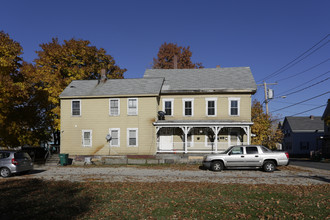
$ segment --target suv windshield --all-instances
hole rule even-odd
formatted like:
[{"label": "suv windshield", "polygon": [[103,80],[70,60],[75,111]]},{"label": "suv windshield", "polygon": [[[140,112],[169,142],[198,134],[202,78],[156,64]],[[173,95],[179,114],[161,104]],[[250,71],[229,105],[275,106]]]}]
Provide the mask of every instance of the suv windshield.
[{"label": "suv windshield", "polygon": [[26,159],[24,158],[29,159],[31,160],[30,156],[28,156],[30,155],[24,152],[18,152],[14,154],[15,159]]}]

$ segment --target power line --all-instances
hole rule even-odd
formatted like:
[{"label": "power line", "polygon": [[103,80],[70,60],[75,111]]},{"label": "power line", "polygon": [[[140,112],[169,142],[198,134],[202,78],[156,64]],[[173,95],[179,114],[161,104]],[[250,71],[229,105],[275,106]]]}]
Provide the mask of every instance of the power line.
[{"label": "power line", "polygon": [[329,61],[330,60],[329,58],[325,60],[320,63],[309,68],[301,72],[295,74],[291,76],[277,80],[277,82],[278,82],[292,78],[308,71],[315,68],[316,67],[323,64],[324,63]]},{"label": "power line", "polygon": [[[274,72],[270,74],[264,78],[258,81],[263,81],[279,74],[290,68],[300,62],[304,59],[311,55],[311,54],[315,52],[319,49],[326,45],[329,41],[329,40],[324,44],[317,48],[313,51],[304,57],[302,59],[298,60],[300,58],[313,49],[323,41],[327,38],[328,38],[330,34],[327,34],[327,35],[314,45],[303,53],[293,60],[285,65]],[[296,62],[297,59],[298,61]]]},{"label": "power line", "polygon": [[316,77],[315,77],[312,79],[301,84],[300,85],[293,88],[292,88],[278,94],[280,95],[293,90],[302,86],[312,81],[325,75],[329,73],[330,71],[326,71],[328,72],[323,73]]},{"label": "power line", "polygon": [[272,111],[273,112],[279,111],[284,109],[289,108],[302,103],[306,102],[315,98],[317,98],[326,94],[330,93],[330,91],[324,93],[313,97],[302,101],[288,106],[282,108]]},{"label": "power line", "polygon": [[326,106],[326,105],[327,104],[323,105],[310,109],[296,114],[290,116],[294,116],[302,114],[316,109]]},{"label": "power line", "polygon": [[[330,77],[327,78],[311,85],[298,90],[284,95],[282,96],[287,96],[300,92],[304,90],[312,87],[328,80],[329,78],[330,80]],[[329,70],[328,72],[330,72]]]},{"label": "power line", "polygon": [[[280,103],[289,104],[294,104],[296,103],[290,102],[288,102],[276,100],[273,99],[272,102]],[[300,105],[313,106],[319,106],[316,104],[309,104],[305,103],[307,104],[302,104]]]}]

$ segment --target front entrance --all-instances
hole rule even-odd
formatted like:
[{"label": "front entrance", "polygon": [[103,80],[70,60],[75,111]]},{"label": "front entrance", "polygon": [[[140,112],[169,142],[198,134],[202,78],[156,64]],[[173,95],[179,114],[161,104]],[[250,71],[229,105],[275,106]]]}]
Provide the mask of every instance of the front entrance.
[{"label": "front entrance", "polygon": [[173,150],[173,136],[171,135],[161,135],[163,136],[159,136],[159,149],[162,150]]}]

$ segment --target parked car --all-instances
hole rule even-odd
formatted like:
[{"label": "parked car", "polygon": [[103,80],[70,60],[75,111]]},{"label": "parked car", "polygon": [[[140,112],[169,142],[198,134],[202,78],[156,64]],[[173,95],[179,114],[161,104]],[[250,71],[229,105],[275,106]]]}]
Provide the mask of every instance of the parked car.
[{"label": "parked car", "polygon": [[33,169],[33,163],[31,158],[28,153],[19,151],[5,150],[0,150],[0,175],[3,177],[8,177],[15,173],[26,173]]},{"label": "parked car", "polygon": [[252,167],[259,168],[263,168],[264,171],[269,172],[273,172],[277,166],[284,166],[289,164],[289,154],[286,152],[271,151],[271,150],[263,146],[253,145],[232,146],[222,153],[217,154],[213,154],[204,156],[203,163],[203,167],[215,171],[220,171],[226,168]]}]

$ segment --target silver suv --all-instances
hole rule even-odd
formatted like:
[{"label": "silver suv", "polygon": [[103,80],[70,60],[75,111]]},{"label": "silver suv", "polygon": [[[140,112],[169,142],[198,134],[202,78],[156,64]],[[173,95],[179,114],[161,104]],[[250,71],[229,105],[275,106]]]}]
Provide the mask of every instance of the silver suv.
[{"label": "silver suv", "polygon": [[0,150],[0,175],[3,177],[8,177],[15,173],[26,173],[33,169],[33,163],[31,158],[28,153],[18,151],[6,150]]}]

